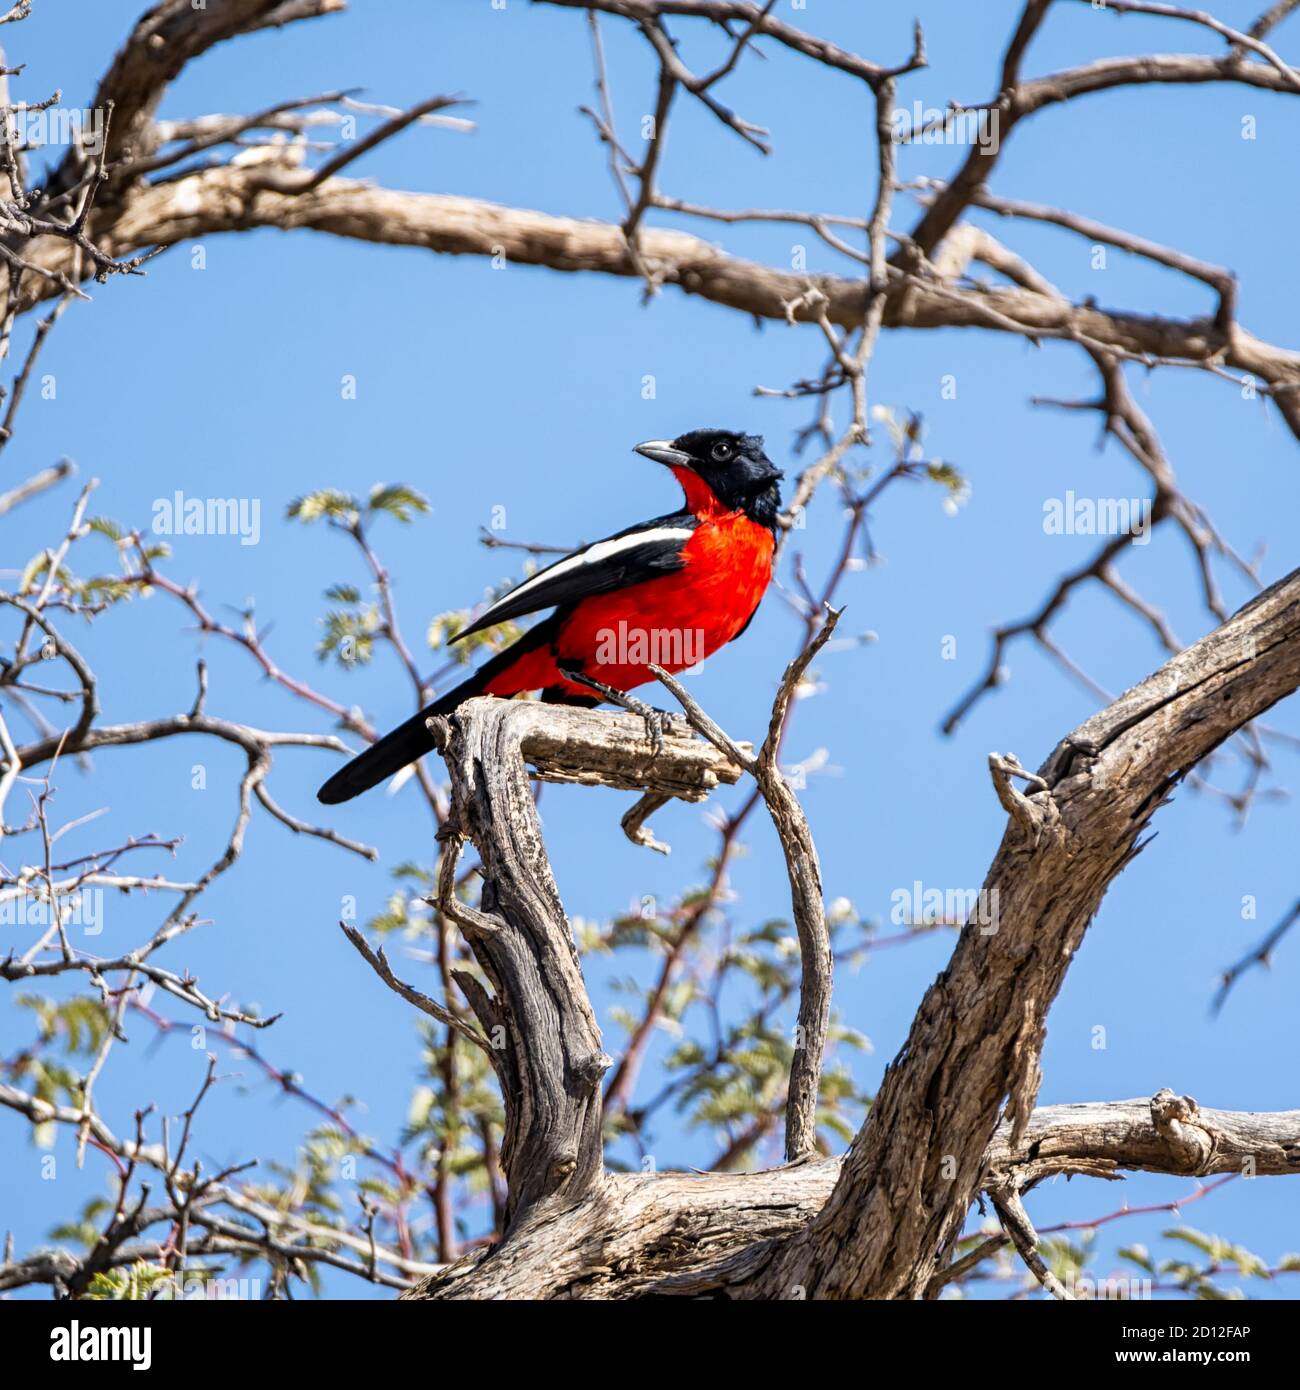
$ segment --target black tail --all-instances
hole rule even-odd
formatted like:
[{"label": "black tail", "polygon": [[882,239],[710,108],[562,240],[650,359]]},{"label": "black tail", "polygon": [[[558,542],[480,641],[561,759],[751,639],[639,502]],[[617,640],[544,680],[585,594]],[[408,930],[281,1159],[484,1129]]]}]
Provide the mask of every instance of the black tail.
[{"label": "black tail", "polygon": [[424,722],[431,716],[450,713],[466,700],[483,693],[486,685],[510,666],[519,656],[551,641],[557,624],[552,618],[536,625],[516,642],[493,658],[461,684],[382,737],[329,778],[318,790],[317,797],[321,803],[333,805],[349,800],[380,783],[432,750],[434,745]]},{"label": "black tail", "polygon": [[[456,705],[444,705],[449,696],[434,703],[385,735],[329,778],[317,791],[318,802],[333,805],[349,800],[391,776],[432,749],[434,745],[424,721],[434,714],[445,712]],[[476,691],[467,691],[460,699],[469,698]]]}]

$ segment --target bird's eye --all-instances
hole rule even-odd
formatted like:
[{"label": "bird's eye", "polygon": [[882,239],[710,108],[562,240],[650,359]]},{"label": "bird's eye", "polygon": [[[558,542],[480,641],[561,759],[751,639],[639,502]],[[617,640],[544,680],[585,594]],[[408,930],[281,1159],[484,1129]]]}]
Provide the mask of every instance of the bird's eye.
[{"label": "bird's eye", "polygon": [[732,454],[732,446],[725,442],[718,442],[712,447],[711,456],[716,462],[725,462],[731,458]]}]

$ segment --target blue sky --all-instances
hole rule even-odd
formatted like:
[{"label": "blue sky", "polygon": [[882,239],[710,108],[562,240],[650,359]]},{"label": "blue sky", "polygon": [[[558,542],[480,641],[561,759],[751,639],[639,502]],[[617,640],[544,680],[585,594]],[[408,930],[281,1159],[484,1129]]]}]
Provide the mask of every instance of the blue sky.
[{"label": "blue sky", "polygon": [[[346,676],[313,658],[325,587],[364,579],[341,538],[281,520],[288,500],[311,488],[404,481],[428,494],[435,509],[415,526],[376,531],[409,636],[517,570],[511,553],[480,548],[476,530],[504,505],[509,537],[560,543],[591,539],[674,505],[671,481],[629,451],[637,441],[711,424],[760,432],[783,467],[806,407],[752,396],[818,370],[824,348],[816,329],[765,326],[670,290],[642,308],[638,284],[348,242],[314,234],[261,232],[209,240],[203,271],[180,249],[72,307],[44,351],[58,398],[29,398],[3,465],[11,482],[65,455],[100,483],[91,511],[146,526],[156,498],[186,493],[262,499],[262,541],[179,537],[167,571],[225,613],[254,599],[276,661],[389,726],[409,713],[406,680],[388,660]],[[834,769],[804,793],[829,893],[885,919],[896,887],[979,885],[1005,825],[986,772],[992,747],[1034,765],[1098,703],[1028,645],[1010,651],[1011,680],[946,740],[937,723],[985,665],[990,627],[1036,608],[1059,574],[1092,552],[1093,538],[1043,534],[1043,501],[1064,495],[1146,496],[1146,479],[1113,444],[1098,452],[1096,418],[1031,408],[1029,397],[1093,395],[1092,367],[1079,351],[957,330],[886,334],[871,370],[871,399],[925,415],[928,449],[963,470],[972,495],[953,518],[934,487],[891,489],[871,517],[882,564],[848,577],[844,629],[878,639],[820,662],[826,691],[798,710],[786,751],[796,761],[825,746]],[[1222,805],[1184,789],[1155,822],[1160,836],[1112,888],[1050,1015],[1041,1103],[1145,1096],[1166,1085],[1223,1109],[1294,1106],[1296,941],[1209,1018],[1214,981],[1295,900],[1296,807],[1264,801],[1236,834]],[[523,2],[356,0],[345,15],[239,40],[194,63],[166,99],[164,116],[250,110],[293,96],[354,85],[393,105],[452,90],[475,99],[476,134],[414,129],[349,170],[395,187],[469,195],[576,217],[618,216],[603,156],[577,107],[593,95],[584,17]],[[335,926],[346,894],[368,915],[384,902],[392,864],[429,854],[426,821],[408,790],[339,807],[333,823],[382,850],[373,867],[256,814],[243,861],[203,899],[208,918],[164,962],[285,1016],[258,1043],[320,1095],[363,1102],[357,1124],[383,1141],[399,1130],[418,1060],[414,1017],[368,973]],[[1047,111],[1016,132],[992,180],[996,193],[1070,208],[1239,271],[1242,321],[1257,335],[1288,346],[1300,308],[1300,285],[1282,254],[1297,213],[1295,101],[1248,88],[1124,90]],[[727,82],[727,101],[773,133],[766,160],[683,100],[674,114],[660,180],[669,195],[723,207],[788,206],[864,215],[874,194],[868,104],[858,86],[772,47]],[[1175,370],[1132,379],[1188,492],[1272,581],[1295,565],[1296,443],[1276,416],[1210,376]],[[210,711],[266,727],[329,730],[329,721],[266,684],[243,653],[195,637],[177,605],[159,597],[118,609],[77,638],[99,672],[105,723],[188,709],[197,656],[211,664]],[[93,779],[63,766],[57,808],[64,819],[107,805],[126,832],[186,833],[174,872],[206,867],[227,837],[241,757],[228,747],[174,739],[127,755],[99,753]],[[714,842],[698,807],[670,807],[655,824],[675,850],[667,861],[629,846],[618,829],[624,794],[549,788],[543,803],[548,845],[569,914],[605,918],[647,893],[668,898],[701,879]],[[1018,7],[1000,1],[885,7],[817,0],[791,19],[883,62],[908,53],[913,12],[926,24],[931,67],[903,82],[903,104],[986,99]],[[70,25],[53,5],[5,31],[23,97],[85,102],[139,5],[101,0]],[[1096,271],[1086,242],[1058,230],[985,221],[1068,293],[1118,307],[1194,316],[1210,305],[1208,289],[1113,252]],[[879,955],[838,983],[836,1006],[876,1049],[854,1066],[872,1088],[952,943],[935,939]],[[737,737],[757,735],[797,629],[784,605],[770,598],[748,633],[693,680],[695,695]],[[1211,34],[1061,3],[1029,53],[1035,75],[1121,51],[1219,51]],[[28,1248],[107,1179],[93,1163],[77,1174],[64,1134],[57,1181],[42,1183],[24,1125],[0,1122],[1,1221]],[[288,1161],[312,1116],[251,1075],[207,1101],[203,1141],[214,1164],[258,1154]],[[1087,589],[1071,603],[1056,636],[1098,681],[1118,692],[1164,659],[1149,633],[1107,594]],[[204,1052],[135,1030],[99,1084],[102,1113],[121,1132],[143,1098],[178,1112],[201,1079]],[[1300,1245],[1300,1189],[1281,1180],[1233,1183],[1186,1213],[1192,1224],[1240,1239],[1268,1260]],[[1189,642],[1209,629],[1186,544],[1162,529],[1121,568]],[[1029,1210],[1040,1226],[1180,1196],[1189,1182],[1134,1174],[1122,1190],[1079,1182],[1035,1192]],[[755,924],[789,909],[784,871],[770,830],[756,821],[734,880],[737,919]],[[604,24],[617,112],[628,137],[653,98],[653,67],[633,30]],[[0,566],[8,572],[63,532],[73,495],[69,485],[0,520]],[[784,266],[801,241],[814,271],[846,268],[799,229],[691,227],[733,251]],[[284,750],[269,783],[281,805],[308,815],[332,755]],[[821,573],[840,537],[836,504],[827,493],[797,540],[812,575]],[[136,945],[162,911],[110,901],[104,948]],[[962,152],[937,147],[903,152],[902,176],[950,174]],[[672,1132],[660,1163],[699,1163],[717,1148],[712,1136]],[[1102,1247],[1156,1238],[1172,1217],[1114,1222]],[[29,1024],[0,1011],[0,1056],[23,1045]],[[721,50],[685,23],[677,27],[699,68]],[[613,999],[595,971],[594,1002],[604,1020]],[[1277,780],[1296,779],[1295,755],[1279,752]],[[1222,18],[1246,25],[1250,6],[1222,3]],[[207,765],[207,791],[190,789],[194,763]],[[1221,570],[1230,605],[1249,592]],[[916,213],[902,199],[893,225],[908,228]],[[357,377],[357,399],[340,399],[343,375]],[[1294,709],[1271,721],[1296,731]]]}]

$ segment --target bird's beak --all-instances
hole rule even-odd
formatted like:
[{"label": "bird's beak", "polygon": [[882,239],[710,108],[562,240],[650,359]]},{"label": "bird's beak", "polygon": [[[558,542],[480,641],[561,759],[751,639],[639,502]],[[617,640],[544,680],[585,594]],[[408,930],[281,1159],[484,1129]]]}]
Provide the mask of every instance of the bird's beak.
[{"label": "bird's beak", "polygon": [[691,467],[691,458],[689,454],[674,447],[671,441],[652,440],[636,445],[634,451],[648,458],[669,466],[678,466]]}]

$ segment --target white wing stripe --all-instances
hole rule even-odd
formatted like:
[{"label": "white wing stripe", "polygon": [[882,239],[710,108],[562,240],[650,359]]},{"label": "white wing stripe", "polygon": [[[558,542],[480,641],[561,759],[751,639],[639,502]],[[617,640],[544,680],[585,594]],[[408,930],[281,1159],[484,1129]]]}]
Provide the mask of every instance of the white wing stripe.
[{"label": "white wing stripe", "polygon": [[690,538],[694,533],[693,529],[680,527],[658,527],[625,535],[596,543],[584,550],[557,562],[509,591],[475,622],[484,623],[496,609],[527,595],[541,584],[588,565],[600,562],[628,549],[655,542]]}]

